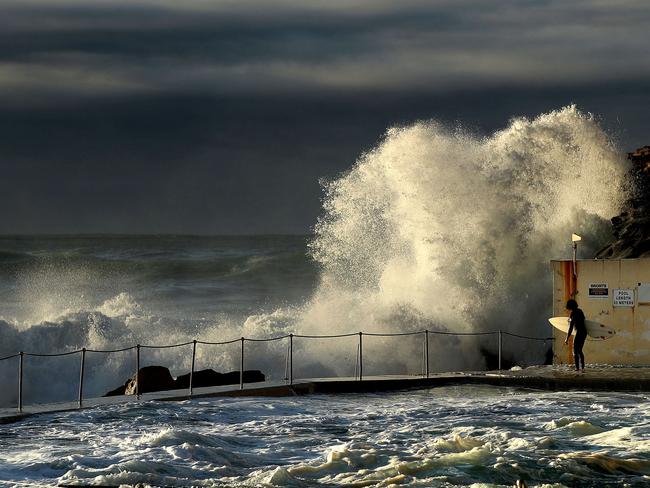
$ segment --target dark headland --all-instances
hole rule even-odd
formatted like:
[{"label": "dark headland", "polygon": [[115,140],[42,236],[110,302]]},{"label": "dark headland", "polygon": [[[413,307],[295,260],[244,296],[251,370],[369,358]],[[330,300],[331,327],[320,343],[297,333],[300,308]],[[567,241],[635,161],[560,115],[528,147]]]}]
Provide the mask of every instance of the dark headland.
[{"label": "dark headland", "polygon": [[596,258],[603,259],[611,258],[616,259],[629,258],[650,257],[650,146],[644,146],[626,155],[631,162],[629,190],[630,197],[626,202],[622,213],[612,219],[613,241],[597,253]]}]

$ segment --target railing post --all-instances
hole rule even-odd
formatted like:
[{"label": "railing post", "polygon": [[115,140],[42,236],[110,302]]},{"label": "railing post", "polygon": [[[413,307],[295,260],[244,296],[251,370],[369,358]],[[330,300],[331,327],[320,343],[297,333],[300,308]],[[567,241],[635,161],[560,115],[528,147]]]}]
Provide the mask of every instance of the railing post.
[{"label": "railing post", "polygon": [[427,328],[425,331],[425,362],[426,374],[426,378],[429,378],[430,373],[429,360],[429,332]]},{"label": "railing post", "polygon": [[193,340],[192,352],[191,367],[189,379],[189,396],[192,397],[193,393],[193,376],[195,368],[195,362],[196,350],[197,340]]},{"label": "railing post", "polygon": [[85,366],[85,362],[86,348],[84,347],[81,351],[80,376],[79,386],[78,399],[78,405],[80,409],[82,407],[83,397],[84,376]]},{"label": "railing post", "polygon": [[135,383],[135,387],[136,399],[140,398],[139,385],[139,381],[140,359],[140,344],[136,344],[136,366]]},{"label": "railing post", "polygon": [[363,334],[360,330],[359,335],[359,381],[362,381],[363,371],[363,365],[362,344],[362,336]]},{"label": "railing post", "polygon": [[293,336],[292,332],[289,336],[290,340],[289,345],[289,384],[292,385],[293,383]]},{"label": "railing post", "polygon": [[503,330],[499,329],[498,334],[498,369],[501,370],[502,368],[502,331]]},{"label": "railing post", "polygon": [[244,386],[244,344],[245,338],[241,336],[241,346],[240,367],[240,390],[243,390]]},{"label": "railing post", "polygon": [[289,379],[289,354],[290,344],[287,344],[287,348],[285,356],[285,360],[284,379],[285,383],[288,383]]},{"label": "railing post", "polygon": [[23,407],[23,370],[24,352],[20,350],[19,357],[19,366],[18,389],[18,411],[22,413]]}]

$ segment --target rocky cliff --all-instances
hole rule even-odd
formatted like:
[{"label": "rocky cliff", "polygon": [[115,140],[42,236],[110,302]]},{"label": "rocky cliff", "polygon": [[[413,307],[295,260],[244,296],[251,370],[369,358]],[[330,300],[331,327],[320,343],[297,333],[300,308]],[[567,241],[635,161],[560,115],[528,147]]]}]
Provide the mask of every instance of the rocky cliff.
[{"label": "rocky cliff", "polygon": [[631,175],[634,186],[633,195],[627,202],[625,210],[619,215],[612,219],[614,241],[609,245],[597,253],[596,258],[625,258],[650,257],[650,146],[645,146],[627,154],[632,164]]}]

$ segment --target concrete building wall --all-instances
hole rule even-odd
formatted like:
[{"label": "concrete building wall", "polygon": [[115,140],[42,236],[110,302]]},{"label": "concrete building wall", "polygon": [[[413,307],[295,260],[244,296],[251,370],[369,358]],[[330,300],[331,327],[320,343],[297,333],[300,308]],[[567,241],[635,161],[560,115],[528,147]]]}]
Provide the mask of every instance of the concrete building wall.
[{"label": "concrete building wall", "polygon": [[[573,263],[569,261],[551,261],[553,272],[553,316],[566,316],[565,304],[567,300],[574,296],[587,318],[614,328],[617,332],[615,337],[604,341],[587,339],[584,349],[586,363],[641,365],[650,365],[650,258],[603,260],[578,260],[576,264],[577,278],[573,276]],[[573,364],[572,349],[572,340],[568,346],[564,344],[565,334],[553,328],[553,338],[554,364]]]}]

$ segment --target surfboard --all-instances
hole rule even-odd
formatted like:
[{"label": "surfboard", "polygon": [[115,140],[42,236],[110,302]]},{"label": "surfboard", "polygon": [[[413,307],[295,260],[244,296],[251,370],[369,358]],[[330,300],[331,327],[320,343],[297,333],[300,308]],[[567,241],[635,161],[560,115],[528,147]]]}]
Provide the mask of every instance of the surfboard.
[{"label": "surfboard", "polygon": [[[597,339],[605,340],[614,336],[616,332],[613,328],[592,320],[587,319],[585,322],[588,336]],[[564,316],[560,317],[553,317],[548,319],[552,326],[564,333],[568,333],[569,325],[568,317]]]}]

